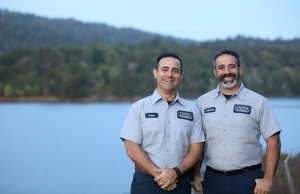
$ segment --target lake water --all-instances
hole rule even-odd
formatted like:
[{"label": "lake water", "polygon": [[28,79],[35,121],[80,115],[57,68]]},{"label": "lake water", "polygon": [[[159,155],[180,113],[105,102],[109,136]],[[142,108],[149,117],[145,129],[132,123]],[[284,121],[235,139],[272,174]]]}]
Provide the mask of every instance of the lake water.
[{"label": "lake water", "polygon": [[[0,109],[0,193],[7,194],[123,194],[128,193],[134,168],[132,161],[126,155],[124,146],[119,137],[124,120],[132,103],[16,103],[1,103]],[[282,146],[282,152],[300,152],[300,146],[300,99],[268,99],[283,130],[281,134]],[[194,104],[197,100],[191,100]]]}]

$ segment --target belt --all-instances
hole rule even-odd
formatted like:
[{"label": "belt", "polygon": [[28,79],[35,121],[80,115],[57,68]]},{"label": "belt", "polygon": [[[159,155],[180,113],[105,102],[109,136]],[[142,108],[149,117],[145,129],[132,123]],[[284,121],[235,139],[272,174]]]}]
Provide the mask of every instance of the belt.
[{"label": "belt", "polygon": [[247,167],[240,169],[229,171],[222,171],[216,170],[208,166],[206,166],[206,170],[210,172],[216,173],[218,174],[222,174],[226,176],[237,175],[242,174],[246,172],[260,168],[261,168],[261,164],[256,164],[258,165],[255,165]]},{"label": "belt", "polygon": [[[180,177],[177,178],[179,178],[183,177],[192,176],[192,172],[193,170],[192,169],[194,168],[187,170],[186,172],[182,173]],[[136,165],[135,166],[135,170],[142,173],[148,174],[148,173]],[[192,178],[194,178],[193,176]]]}]

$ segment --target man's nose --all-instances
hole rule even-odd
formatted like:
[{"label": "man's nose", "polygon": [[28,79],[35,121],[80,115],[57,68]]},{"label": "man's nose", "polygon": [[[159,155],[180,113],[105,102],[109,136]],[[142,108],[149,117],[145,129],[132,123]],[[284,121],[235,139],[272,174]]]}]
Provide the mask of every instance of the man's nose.
[{"label": "man's nose", "polygon": [[171,77],[173,75],[172,70],[168,70],[170,71],[167,71],[166,75],[167,73],[167,76]]},{"label": "man's nose", "polygon": [[227,74],[230,72],[229,67],[225,67],[224,69],[224,73]]}]

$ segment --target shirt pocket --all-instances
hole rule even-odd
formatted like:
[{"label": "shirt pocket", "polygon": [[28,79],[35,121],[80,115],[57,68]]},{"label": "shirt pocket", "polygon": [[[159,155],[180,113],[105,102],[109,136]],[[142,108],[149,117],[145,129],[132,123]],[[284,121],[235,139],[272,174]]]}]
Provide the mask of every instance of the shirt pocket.
[{"label": "shirt pocket", "polygon": [[170,128],[171,131],[172,129],[171,135],[175,138],[176,144],[184,147],[189,147],[190,143],[190,139],[193,131],[193,126],[194,128],[193,122],[188,120],[181,120],[179,121],[174,123]]},{"label": "shirt pocket", "polygon": [[221,131],[219,125],[219,121],[218,116],[211,113],[206,114],[202,115],[202,122],[203,128],[206,138],[206,140],[212,139],[216,139],[217,138],[221,135]]},{"label": "shirt pocket", "polygon": [[163,122],[158,118],[144,118],[146,119],[142,120],[141,127],[142,131],[143,145],[151,145],[162,141],[164,134],[164,122]]},{"label": "shirt pocket", "polygon": [[232,137],[243,140],[258,140],[260,136],[260,133],[258,129],[258,126],[255,120],[250,116],[241,114],[242,115],[235,114],[234,116],[233,114],[231,125],[231,133]]}]

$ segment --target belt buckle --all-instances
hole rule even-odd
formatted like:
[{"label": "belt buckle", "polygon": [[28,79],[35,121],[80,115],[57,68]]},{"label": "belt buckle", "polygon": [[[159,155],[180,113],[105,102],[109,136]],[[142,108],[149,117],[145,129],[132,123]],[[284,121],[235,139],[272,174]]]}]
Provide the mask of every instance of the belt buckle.
[{"label": "belt buckle", "polygon": [[225,176],[227,172],[228,171],[222,171]]}]

